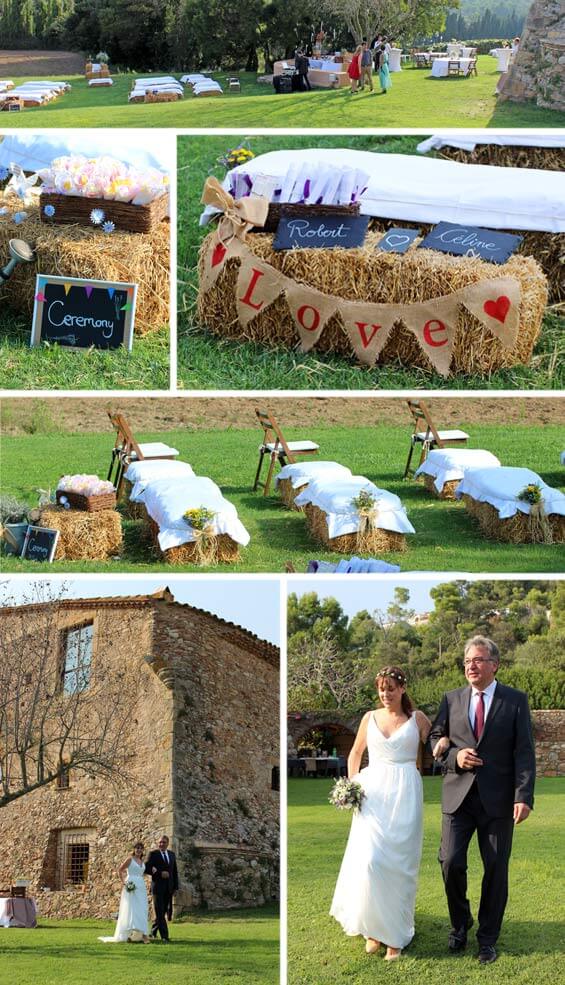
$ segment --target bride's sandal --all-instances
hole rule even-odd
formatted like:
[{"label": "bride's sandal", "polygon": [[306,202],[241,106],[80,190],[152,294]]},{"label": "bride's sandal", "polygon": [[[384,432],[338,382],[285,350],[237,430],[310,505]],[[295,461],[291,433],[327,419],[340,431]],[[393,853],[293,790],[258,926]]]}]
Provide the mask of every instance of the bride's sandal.
[{"label": "bride's sandal", "polygon": [[388,947],[384,960],[391,961],[399,959],[401,955],[401,949],[395,949]]},{"label": "bride's sandal", "polygon": [[366,941],[365,949],[366,953],[370,955],[377,953],[381,946],[381,942],[374,939],[368,938]]}]

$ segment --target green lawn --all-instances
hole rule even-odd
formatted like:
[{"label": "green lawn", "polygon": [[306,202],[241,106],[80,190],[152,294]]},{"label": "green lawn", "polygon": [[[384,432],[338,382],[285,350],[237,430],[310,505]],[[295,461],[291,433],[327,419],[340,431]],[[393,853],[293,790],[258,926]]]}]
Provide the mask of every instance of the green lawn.
[{"label": "green lawn", "polygon": [[[565,570],[563,549],[558,545],[510,545],[484,540],[462,504],[431,498],[419,483],[401,481],[408,447],[408,428],[383,425],[377,428],[313,427],[289,428],[287,438],[309,437],[320,444],[320,459],[338,461],[401,497],[417,533],[409,537],[407,552],[386,555],[386,560],[400,564],[403,571],[422,570],[484,572],[553,572]],[[339,555],[323,550],[310,539],[303,514],[284,509],[274,491],[269,497],[251,491],[257,460],[258,429],[241,430],[188,430],[136,435],[139,441],[164,440],[180,450],[180,458],[192,464],[196,474],[210,476],[221,488],[226,498],[237,506],[238,515],[252,537],[238,564],[217,566],[220,571],[282,572],[285,562],[290,560],[298,571],[305,571],[309,558],[339,559]],[[95,472],[105,477],[113,441],[111,433],[78,435],[58,434],[56,420],[49,421],[50,434],[39,416],[36,433],[3,439],[2,491],[37,504],[36,488],[55,488],[59,476],[66,473]],[[472,435],[472,446],[493,451],[505,465],[524,465],[525,461],[552,486],[563,486],[564,476],[558,465],[563,445],[563,429],[558,424],[539,427],[465,424],[464,419],[459,424]],[[124,521],[125,543],[122,558],[105,562],[55,562],[50,570],[102,572],[165,570],[203,570],[190,566],[172,569],[159,560],[143,536],[142,522]],[[37,563],[3,556],[3,571],[37,571]]]},{"label": "green lawn", "polygon": [[169,359],[169,330],[166,326],[143,337],[135,336],[131,353],[122,348],[114,351],[95,350],[71,351],[57,345],[43,344],[35,349],[29,346],[30,324],[24,316],[2,311],[0,345],[0,388],[7,390],[14,389],[73,390],[134,389],[168,389],[170,376]]},{"label": "green lawn", "polygon": [[[217,164],[217,157],[241,140],[241,135],[179,137],[178,146],[178,385],[187,389],[345,389],[349,390],[430,388],[437,389],[560,389],[565,387],[565,317],[555,309],[546,313],[531,364],[499,371],[488,377],[459,375],[445,379],[434,371],[407,367],[394,363],[372,369],[362,368],[355,361],[313,351],[306,354],[288,349],[217,338],[199,323],[196,308],[198,285],[196,267],[199,245],[208,230],[198,228],[198,221],[202,208],[200,200],[205,179],[211,173],[222,179],[226,170]],[[247,142],[256,155],[280,148],[295,149],[314,145],[322,147],[349,147],[360,150],[414,154],[422,136],[306,136],[253,136]]]},{"label": "green lawn", "polygon": [[[392,75],[393,89],[384,97],[364,92],[351,97],[348,90],[323,90],[277,96],[270,84],[257,84],[255,74],[240,73],[241,93],[225,93],[224,98],[195,98],[188,94],[181,102],[152,105],[128,105],[127,97],[135,76],[131,74],[115,75],[113,87],[88,87],[84,76],[66,77],[73,87],[72,91],[44,108],[30,108],[19,114],[11,114],[10,125],[34,128],[45,127],[260,127],[275,128],[294,127],[353,128],[376,127],[498,127],[559,127],[564,125],[564,115],[558,112],[540,109],[533,104],[497,104],[495,89],[498,79],[495,60],[487,55],[478,58],[478,77],[433,80],[428,71],[409,67]],[[227,73],[215,73],[214,77],[224,86]],[[29,81],[31,77],[14,78],[15,83]],[[140,71],[138,77],[149,77]]]},{"label": "green lawn", "polygon": [[[499,961],[485,970],[476,960],[475,930],[471,931],[466,953],[452,957],[447,951],[449,920],[437,855],[441,823],[441,778],[425,778],[424,847],[415,917],[416,937],[399,961],[388,965],[378,956],[366,957],[362,938],[348,938],[328,913],[351,820],[326,803],[331,780],[290,780],[288,802],[288,985],[372,985],[383,976],[388,982],[415,985],[478,985],[488,979],[489,985],[505,985],[510,982],[528,985],[562,981],[563,939],[558,900],[562,897],[563,867],[558,860],[563,858],[562,798],[565,794],[565,779],[544,777],[536,783],[536,811],[515,832],[510,872],[509,900],[499,943]],[[469,850],[469,895],[475,919],[480,892],[481,866],[475,838]]]},{"label": "green lawn", "polygon": [[62,981],[74,985],[132,985],[217,985],[224,983],[231,985],[279,985],[279,924],[277,911],[273,906],[258,910],[245,910],[191,917],[171,925],[171,944],[167,946],[157,942],[151,945],[103,944],[96,937],[113,933],[113,923],[90,920],[39,920],[39,927],[33,931],[12,929],[2,931],[2,961],[11,985],[60,985]]}]

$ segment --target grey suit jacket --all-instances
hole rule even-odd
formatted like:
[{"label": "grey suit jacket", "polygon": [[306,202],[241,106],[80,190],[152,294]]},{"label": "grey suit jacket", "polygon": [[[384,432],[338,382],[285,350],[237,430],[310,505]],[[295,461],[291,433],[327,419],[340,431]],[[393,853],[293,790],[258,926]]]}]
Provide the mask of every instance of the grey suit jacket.
[{"label": "grey suit jacket", "polygon": [[[470,685],[445,693],[430,733],[429,743],[432,748],[440,737],[447,736],[450,740],[450,748],[441,759],[443,779],[442,794],[442,812],[452,814],[458,809],[476,778],[479,794],[484,808],[489,816],[500,817],[512,814],[514,803],[521,802],[532,808],[536,768],[534,743],[527,696],[522,692],[497,682],[496,687],[481,739],[476,742],[469,720]],[[476,749],[484,763],[474,771],[460,770],[456,760],[458,750],[469,747]]]}]

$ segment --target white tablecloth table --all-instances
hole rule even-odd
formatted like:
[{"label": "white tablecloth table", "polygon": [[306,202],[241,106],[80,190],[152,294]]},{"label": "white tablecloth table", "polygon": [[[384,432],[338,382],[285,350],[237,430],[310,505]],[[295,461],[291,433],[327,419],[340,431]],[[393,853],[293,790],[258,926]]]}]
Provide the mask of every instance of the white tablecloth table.
[{"label": "white tablecloth table", "polygon": [[443,78],[448,76],[448,67],[450,62],[457,61],[465,76],[467,76],[472,59],[468,57],[458,58],[435,58],[432,64],[431,75],[435,78]]},{"label": "white tablecloth table", "polygon": [[5,928],[13,927],[26,928],[32,928],[36,926],[37,907],[34,899],[30,897],[0,897],[0,927]]},{"label": "white tablecloth table", "polygon": [[402,49],[396,48],[392,48],[389,53],[389,72],[398,72],[402,71],[401,65],[401,61]]},{"label": "white tablecloth table", "polygon": [[502,48],[500,49],[493,49],[488,53],[492,56],[497,58],[497,71],[503,73],[508,71],[509,64],[512,53],[511,48]]}]

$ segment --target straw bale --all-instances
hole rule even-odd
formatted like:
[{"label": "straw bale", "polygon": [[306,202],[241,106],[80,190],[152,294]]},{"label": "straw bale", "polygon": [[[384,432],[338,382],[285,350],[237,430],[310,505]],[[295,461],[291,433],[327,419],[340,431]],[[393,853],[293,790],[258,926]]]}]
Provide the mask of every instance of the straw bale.
[{"label": "straw bale", "polygon": [[434,483],[435,483],[434,477],[424,474],[423,477],[425,489],[437,498],[448,500],[455,500],[455,490],[460,483],[459,479],[444,482],[442,491],[439,493]]},{"label": "straw bale", "polygon": [[[135,333],[141,335],[159,328],[169,320],[169,222],[163,222],[149,233],[127,233],[116,230],[109,236],[95,229],[76,225],[53,225],[41,222],[37,205],[26,207],[29,216],[19,228],[7,219],[0,219],[0,250],[2,256],[8,257],[8,241],[15,236],[22,236],[36,249],[37,263],[19,264],[12,277],[3,286],[3,299],[14,309],[30,317],[33,311],[36,273],[121,282],[134,282],[138,284]],[[18,199],[9,197],[6,201],[16,211]]]},{"label": "straw bale", "polygon": [[123,515],[133,520],[143,519],[147,516],[144,504],[140,503],[132,502],[130,498],[133,488],[133,484],[128,479],[124,477],[120,498],[120,505]]},{"label": "straw bale", "polygon": [[[159,527],[152,518],[147,517],[151,533],[153,543],[166,562],[173,565],[198,564],[198,559],[194,542],[190,542],[162,551],[158,542]],[[216,537],[216,562],[231,563],[240,560],[239,545],[228,535],[219,533]]]},{"label": "straw bale", "polygon": [[362,548],[360,545],[360,539],[358,533],[345,534],[331,539],[328,535],[328,528],[326,514],[320,509],[312,504],[307,504],[304,509],[309,530],[314,539],[326,547],[338,553],[350,554],[357,553],[372,554],[406,550],[406,538],[404,534],[377,528],[364,535]]},{"label": "straw bale", "polygon": [[443,147],[440,152],[441,157],[462,163],[466,163],[498,166],[560,171],[565,170],[565,147],[558,147],[502,146],[494,144],[480,144],[472,151],[451,147]]},{"label": "straw bale", "polygon": [[77,510],[67,510],[62,507],[50,506],[42,509],[38,523],[39,526],[60,530],[60,534],[54,560],[104,560],[119,553],[122,546],[122,530],[120,514],[114,510],[107,510],[92,512]]},{"label": "straw bale", "polygon": [[[533,543],[538,542],[536,538],[532,537],[529,516],[519,511],[511,518],[501,519],[495,507],[488,503],[477,500],[465,493],[462,497],[469,514],[476,519],[484,535],[490,539],[510,543]],[[565,517],[558,514],[548,514],[548,520],[552,535],[553,543],[565,543]]]},{"label": "straw bale", "polygon": [[[291,278],[325,293],[353,301],[368,301],[374,303],[414,303],[445,295],[486,278],[510,276],[519,280],[522,289],[521,320],[517,345],[511,350],[504,349],[500,341],[464,308],[460,307],[454,342],[452,371],[485,374],[504,367],[527,364],[540,331],[547,295],[546,278],[534,258],[514,255],[503,265],[494,265],[479,259],[452,256],[434,251],[411,248],[403,255],[374,251],[381,234],[369,231],[362,249],[349,249],[272,251],[272,234],[259,233],[248,236],[247,243],[251,251]],[[218,335],[295,348],[298,343],[298,334],[284,297],[280,296],[242,328],[237,319],[236,290],[239,259],[233,258],[226,262],[225,268],[210,291],[199,293],[199,316],[210,330]],[[430,368],[430,363],[413,334],[400,321],[393,329],[378,361],[388,363],[400,360],[401,364]],[[330,351],[345,357],[355,357],[339,316],[335,314],[328,322],[316,346],[317,351]],[[203,243],[200,263],[208,245],[207,238]]]},{"label": "straw bale", "polygon": [[301,508],[295,505],[295,498],[308,487],[306,485],[296,489],[293,488],[291,479],[283,479],[278,481],[278,490],[282,501],[287,508],[293,510],[301,512]]}]

